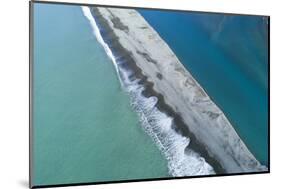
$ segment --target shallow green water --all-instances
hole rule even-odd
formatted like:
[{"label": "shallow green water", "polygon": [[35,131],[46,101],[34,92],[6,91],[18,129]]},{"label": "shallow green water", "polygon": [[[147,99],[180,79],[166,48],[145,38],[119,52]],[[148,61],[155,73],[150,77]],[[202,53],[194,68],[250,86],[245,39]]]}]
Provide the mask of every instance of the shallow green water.
[{"label": "shallow green water", "polygon": [[38,4],[34,3],[34,89],[33,94],[34,98],[33,137],[33,185],[43,185],[118,180],[166,177],[168,172],[166,162],[155,145],[142,129],[138,122],[137,116],[131,109],[128,96],[122,90],[113,65],[93,35],[89,23],[83,15],[79,6],[73,6]]}]

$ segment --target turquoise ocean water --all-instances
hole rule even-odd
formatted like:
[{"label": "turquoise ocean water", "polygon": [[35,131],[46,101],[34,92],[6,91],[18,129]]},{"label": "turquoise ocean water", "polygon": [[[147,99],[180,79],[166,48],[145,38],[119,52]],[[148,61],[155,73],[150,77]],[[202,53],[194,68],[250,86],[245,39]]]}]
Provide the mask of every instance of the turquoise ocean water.
[{"label": "turquoise ocean water", "polygon": [[[171,129],[171,119],[154,108],[155,98],[146,99],[140,96],[141,87],[130,83],[126,89],[130,91],[131,97],[121,86],[113,64],[93,33],[91,25],[82,12],[80,6],[57,5],[34,3],[34,105],[33,128],[34,132],[33,141],[33,185],[67,184],[74,183],[167,177],[170,169],[177,176],[186,175],[187,172],[202,173],[207,174],[209,168],[201,158],[195,154],[182,155],[189,140],[178,135]],[[170,13],[165,13],[157,11],[139,10],[145,18],[169,45],[182,62],[224,112],[249,148],[262,163],[267,164],[267,46],[266,19],[259,17],[224,17],[220,15],[206,16],[194,14]],[[154,118],[155,124],[148,134],[144,130],[150,126],[144,124],[143,115],[148,114]],[[166,153],[161,152],[155,143],[156,139],[161,141]],[[137,111],[132,108],[132,96],[137,107]],[[205,166],[206,170],[200,170]]]},{"label": "turquoise ocean water", "polygon": [[128,96],[121,88],[119,81],[112,63],[101,46],[96,40],[88,21],[84,16],[79,6],[56,5],[40,4],[34,3],[34,89],[33,93],[34,99],[33,134],[33,185],[68,184],[73,183],[135,179],[168,177],[167,162],[151,139],[140,126],[137,115],[131,108]]},{"label": "turquoise ocean water", "polygon": [[142,15],[167,43],[175,53],[182,63],[200,84],[212,99],[223,111],[250,150],[262,164],[268,165],[268,64],[268,18],[260,16],[250,16],[214,14],[191,13],[174,11],[138,10]]}]

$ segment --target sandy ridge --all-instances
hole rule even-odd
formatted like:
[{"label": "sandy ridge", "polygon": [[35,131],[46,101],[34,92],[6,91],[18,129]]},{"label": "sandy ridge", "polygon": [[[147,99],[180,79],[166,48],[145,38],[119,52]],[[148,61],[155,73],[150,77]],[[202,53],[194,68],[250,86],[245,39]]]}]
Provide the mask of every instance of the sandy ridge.
[{"label": "sandy ridge", "polygon": [[203,89],[181,63],[169,47],[137,11],[129,9],[105,8],[96,8],[114,32],[123,48],[129,51],[135,62],[142,72],[153,85],[154,90],[162,94],[166,103],[176,112],[182,117],[188,128],[196,137],[199,141],[203,143],[210,155],[219,161],[222,167],[229,173],[245,172],[266,171],[266,167],[261,165],[247,148],[223,113],[209,97]]}]

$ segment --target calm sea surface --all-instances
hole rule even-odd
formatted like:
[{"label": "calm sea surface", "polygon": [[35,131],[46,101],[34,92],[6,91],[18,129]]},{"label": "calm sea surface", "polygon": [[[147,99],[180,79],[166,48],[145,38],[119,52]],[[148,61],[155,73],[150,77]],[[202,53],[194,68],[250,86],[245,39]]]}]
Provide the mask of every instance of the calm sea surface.
[{"label": "calm sea surface", "polygon": [[[132,109],[128,95],[121,87],[114,66],[102,47],[97,41],[88,20],[84,16],[79,6],[38,4],[34,3],[34,95],[33,138],[33,185],[43,185],[103,181],[168,177],[168,171],[167,162],[151,139],[144,131],[140,125],[138,116]],[[181,61],[203,87],[214,101],[224,112],[248,147],[263,164],[268,162],[267,145],[267,110],[267,71],[267,20],[262,17],[210,15],[202,14],[192,14],[143,10],[138,10],[169,45]]]},{"label": "calm sea surface", "polygon": [[248,147],[261,163],[267,165],[268,161],[268,114],[268,87],[267,83],[268,67],[268,49],[267,42],[268,38],[267,29],[267,17],[245,16],[226,16],[219,14],[209,14],[187,13],[171,11],[169,12],[145,10],[138,10],[167,43],[175,53],[180,60],[191,73],[217,105],[221,108],[234,127]]},{"label": "calm sea surface", "polygon": [[149,136],[144,132],[139,124],[137,114],[133,112],[127,95],[121,89],[119,81],[112,63],[101,46],[96,40],[88,20],[84,16],[79,6],[55,5],[39,4],[35,3],[34,8],[34,93],[34,115],[33,168],[34,179],[33,184],[37,185],[64,184],[84,182],[109,181],[128,179],[135,179],[168,177],[167,163]]}]

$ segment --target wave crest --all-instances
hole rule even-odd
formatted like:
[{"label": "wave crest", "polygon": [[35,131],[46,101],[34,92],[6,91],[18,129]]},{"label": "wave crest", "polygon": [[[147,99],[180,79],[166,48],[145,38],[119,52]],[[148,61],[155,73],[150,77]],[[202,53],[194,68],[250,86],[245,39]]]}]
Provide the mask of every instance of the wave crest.
[{"label": "wave crest", "polygon": [[164,113],[159,110],[156,106],[158,100],[156,96],[146,97],[142,95],[144,88],[138,83],[139,79],[132,82],[129,81],[129,74],[126,74],[125,70],[120,69],[120,71],[126,79],[124,79],[124,85],[125,89],[129,94],[131,99],[131,103],[133,108],[138,114],[140,119],[141,125],[147,134],[151,137],[167,160],[168,164],[169,174],[173,176],[183,176],[204,175],[215,174],[213,169],[205,160],[205,159],[188,147],[190,142],[190,138],[183,136],[178,133],[173,129],[174,125],[173,118],[168,116]]},{"label": "wave crest", "polygon": [[168,164],[169,174],[176,177],[183,176],[206,175],[215,174],[213,168],[197,153],[188,147],[191,139],[181,135],[173,129],[174,125],[173,118],[160,111],[156,106],[158,100],[156,96],[147,97],[143,96],[144,87],[140,84],[138,79],[132,79],[132,73],[118,65],[117,61],[108,45],[104,41],[94,18],[91,13],[89,7],[82,7],[83,15],[89,20],[93,30],[93,32],[99,42],[103,47],[114,65],[123,89],[129,94],[132,107],[139,117],[141,125],[145,132],[151,137],[167,160]]}]

